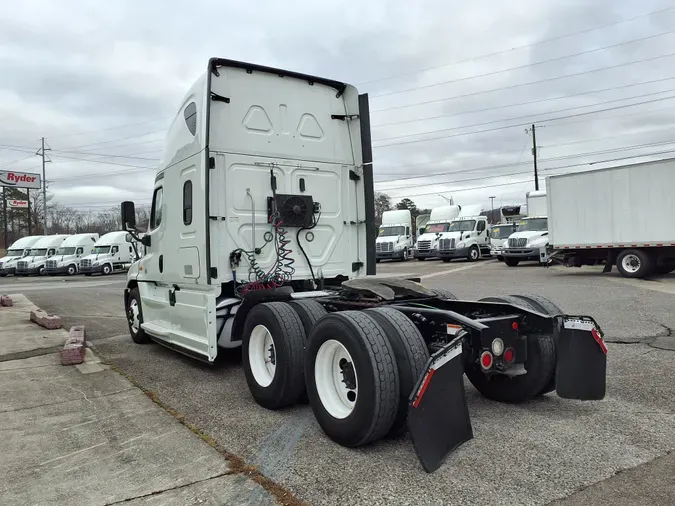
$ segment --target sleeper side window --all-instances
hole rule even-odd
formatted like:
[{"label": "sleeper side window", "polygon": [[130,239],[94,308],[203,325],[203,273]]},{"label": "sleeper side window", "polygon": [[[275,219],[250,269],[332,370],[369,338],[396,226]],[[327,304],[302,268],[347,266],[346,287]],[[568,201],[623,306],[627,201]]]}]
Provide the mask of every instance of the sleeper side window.
[{"label": "sleeper side window", "polygon": [[150,228],[153,229],[157,228],[161,224],[162,218],[162,212],[163,188],[159,187],[154,191],[150,223]]},{"label": "sleeper side window", "polygon": [[183,221],[186,226],[191,224],[192,220],[192,182],[189,180],[184,183],[183,190]]},{"label": "sleeper side window", "polygon": [[192,102],[187,105],[184,111],[184,116],[187,128],[193,136],[196,134],[197,122],[197,118],[196,103]]}]

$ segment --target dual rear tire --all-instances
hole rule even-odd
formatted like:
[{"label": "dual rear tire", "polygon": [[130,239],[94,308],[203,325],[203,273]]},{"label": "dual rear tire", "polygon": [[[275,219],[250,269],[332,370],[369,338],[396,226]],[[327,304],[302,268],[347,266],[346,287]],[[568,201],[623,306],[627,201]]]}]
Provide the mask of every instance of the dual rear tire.
[{"label": "dual rear tire", "polygon": [[306,394],[319,425],[329,437],[343,446],[357,447],[385,437],[403,434],[407,427],[408,398],[430,359],[426,343],[413,323],[403,314],[393,308],[376,308],[363,311],[343,311],[328,314],[317,301],[294,301],[289,303],[275,302],[256,305],[247,316],[242,343],[244,370],[248,386],[257,403],[269,409],[277,409],[301,402]]}]

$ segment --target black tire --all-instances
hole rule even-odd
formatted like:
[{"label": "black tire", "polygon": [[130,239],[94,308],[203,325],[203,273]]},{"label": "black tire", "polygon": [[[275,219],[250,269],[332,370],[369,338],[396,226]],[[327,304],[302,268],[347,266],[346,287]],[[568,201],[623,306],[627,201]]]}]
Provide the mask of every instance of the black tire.
[{"label": "black tire", "polygon": [[[526,301],[537,311],[541,313],[553,316],[554,315],[560,315],[564,314],[563,310],[553,302],[546,298],[535,294],[517,295],[512,296]],[[542,395],[552,392],[556,389],[556,375],[555,368],[553,374],[549,381],[539,394]]]},{"label": "black tire", "polygon": [[67,269],[67,275],[71,276],[77,273],[77,269],[75,265],[69,265]]},{"label": "black tire", "polygon": [[504,257],[500,255],[498,255],[497,258],[498,261],[502,262],[504,261]]},{"label": "black tire", "polygon": [[446,257],[442,257],[441,260],[445,263],[450,263],[452,259],[453,258]]},{"label": "black tire", "polygon": [[440,298],[455,300],[457,300],[457,298],[453,293],[448,290],[444,289],[440,289],[432,288],[431,291],[432,291]]},{"label": "black tire", "polygon": [[43,266],[44,267],[40,267],[38,273],[39,276],[43,276],[46,275],[46,268]]},{"label": "black tire", "polygon": [[112,271],[112,270],[109,264],[104,264],[101,269],[102,276],[103,275],[109,275]]},{"label": "black tire", "polygon": [[[125,311],[127,318],[127,322],[130,334],[133,341],[138,344],[147,344],[151,342],[151,338],[140,326],[143,322],[143,315],[140,295],[137,287],[134,287],[129,293],[126,303]],[[139,321],[138,330],[134,331],[132,324],[132,315],[129,314],[132,306],[132,301],[136,301],[138,309],[138,317]]]},{"label": "black tire", "polygon": [[675,265],[659,265],[661,266],[656,266],[655,271],[658,274],[668,274],[674,271],[675,271]]},{"label": "black tire", "polygon": [[0,277],[6,277],[7,275],[7,273],[0,273]]},{"label": "black tire", "polygon": [[[260,303],[253,307],[246,317],[242,341],[242,352],[244,373],[250,392],[258,404],[268,409],[274,410],[296,404],[304,389],[303,360],[306,337],[302,322],[298,314],[289,304],[282,302]],[[273,340],[273,350],[275,361],[275,370],[271,381],[266,387],[258,383],[252,370],[249,355],[252,331],[262,325],[269,333]]]},{"label": "black tire", "polygon": [[471,262],[473,262],[479,260],[481,256],[480,250],[478,246],[474,245],[469,248],[469,250],[467,254],[467,260]]},{"label": "black tire", "polygon": [[376,259],[376,263],[380,263],[380,260],[382,259]]},{"label": "black tire", "polygon": [[[289,302],[289,304],[296,312],[301,319],[306,338],[310,335],[315,324],[324,316],[328,313],[321,304],[313,300],[298,300]],[[298,403],[303,404],[308,404],[308,399],[306,389],[304,389],[298,399]],[[303,366],[303,374],[304,372],[304,364]]]},{"label": "black tire", "polygon": [[90,276],[93,274],[91,273],[84,273],[85,276]]},{"label": "black tire", "polygon": [[417,257],[417,260],[420,261],[424,261],[427,259],[424,257]]},{"label": "black tire", "polygon": [[[466,372],[468,378],[481,394],[492,400],[510,403],[522,402],[551,391],[555,388],[555,370],[556,364],[555,345],[552,335],[528,335],[527,342],[527,359],[525,363],[527,374],[511,378],[507,376],[498,374],[490,377],[483,373],[479,365],[473,364],[467,367]],[[548,314],[541,306],[535,305],[533,300],[528,300],[523,296],[511,296],[487,297],[479,300],[486,302],[507,303],[527,309]],[[558,308],[552,302],[542,297],[532,295],[527,297],[537,298],[539,302]]]},{"label": "black tire", "polygon": [[398,369],[400,386],[399,391],[399,404],[397,413],[389,434],[395,436],[404,434],[407,428],[408,400],[418,380],[425,370],[430,356],[427,345],[417,327],[402,313],[392,308],[383,307],[363,311],[377,321],[384,331],[393,349]]},{"label": "black tire", "polygon": [[402,255],[402,256],[400,259],[400,261],[404,262],[408,260],[409,258],[408,248],[404,248]]},{"label": "black tire", "polygon": [[[629,278],[644,278],[652,274],[654,267],[652,259],[648,254],[641,250],[635,249],[622,250],[617,257],[616,262],[617,269],[621,275],[621,276]],[[631,256],[638,259],[639,267],[634,271],[626,270],[623,264],[625,258]]]},{"label": "black tire", "polygon": [[[330,438],[342,446],[357,447],[377,440],[385,436],[392,427],[398,411],[400,386],[398,370],[393,349],[382,328],[373,318],[364,312],[356,311],[343,311],[329,314],[318,322],[309,338],[305,362],[305,376],[307,380],[307,393],[316,419],[323,430]],[[352,359],[358,382],[358,394],[352,411],[343,418],[337,418],[330,414],[324,406],[318,393],[315,374],[316,359],[321,346],[328,341],[337,341],[347,350]]]},{"label": "black tire", "polygon": [[507,266],[512,267],[514,267],[518,265],[520,261],[518,258],[508,257],[504,257],[504,262]]},{"label": "black tire", "polygon": [[297,313],[301,321],[307,338],[310,334],[315,324],[324,316],[328,313],[324,307],[319,303],[313,300],[296,300],[288,303]]}]

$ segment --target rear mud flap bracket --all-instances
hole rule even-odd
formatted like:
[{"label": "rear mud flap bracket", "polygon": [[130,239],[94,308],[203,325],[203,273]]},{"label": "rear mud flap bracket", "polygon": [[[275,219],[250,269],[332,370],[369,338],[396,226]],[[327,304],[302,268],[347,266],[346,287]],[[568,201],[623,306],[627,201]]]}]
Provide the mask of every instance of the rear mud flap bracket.
[{"label": "rear mud flap bracket", "polygon": [[408,423],[416,453],[425,471],[430,473],[438,469],[443,463],[448,454],[465,442],[473,439],[473,432],[469,415],[463,378],[464,370],[462,351],[462,338],[458,337],[433,355],[427,364],[426,370],[419,379],[409,401]]},{"label": "rear mud flap bracket", "polygon": [[605,397],[606,385],[606,375],[607,347],[603,339],[602,331],[595,321],[589,317],[562,317],[562,322],[558,329],[556,343],[556,392],[562,398],[582,400],[600,400]]}]

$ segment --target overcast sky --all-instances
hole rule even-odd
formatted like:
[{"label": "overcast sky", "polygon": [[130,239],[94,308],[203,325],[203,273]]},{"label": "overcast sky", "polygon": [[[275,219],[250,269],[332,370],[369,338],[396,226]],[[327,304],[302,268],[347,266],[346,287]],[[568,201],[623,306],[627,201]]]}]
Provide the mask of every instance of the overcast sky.
[{"label": "overcast sky", "polygon": [[495,196],[495,206],[524,202],[525,193],[533,188],[531,138],[524,128],[536,122],[542,186],[546,175],[665,157],[675,156],[675,49],[675,6],[665,0],[542,0],[408,1],[391,0],[312,2],[304,0],[241,2],[118,0],[111,2],[22,0],[0,10],[0,168],[39,171],[39,158],[30,156],[44,135],[52,149],[46,175],[56,201],[83,209],[109,207],[127,199],[149,204],[157,161],[161,155],[165,127],[191,83],[202,73],[210,56],[244,60],[347,81],[370,95],[377,188],[395,199],[409,196],[422,208],[444,204],[439,194],[454,198],[456,203],[490,205],[489,196]]}]

